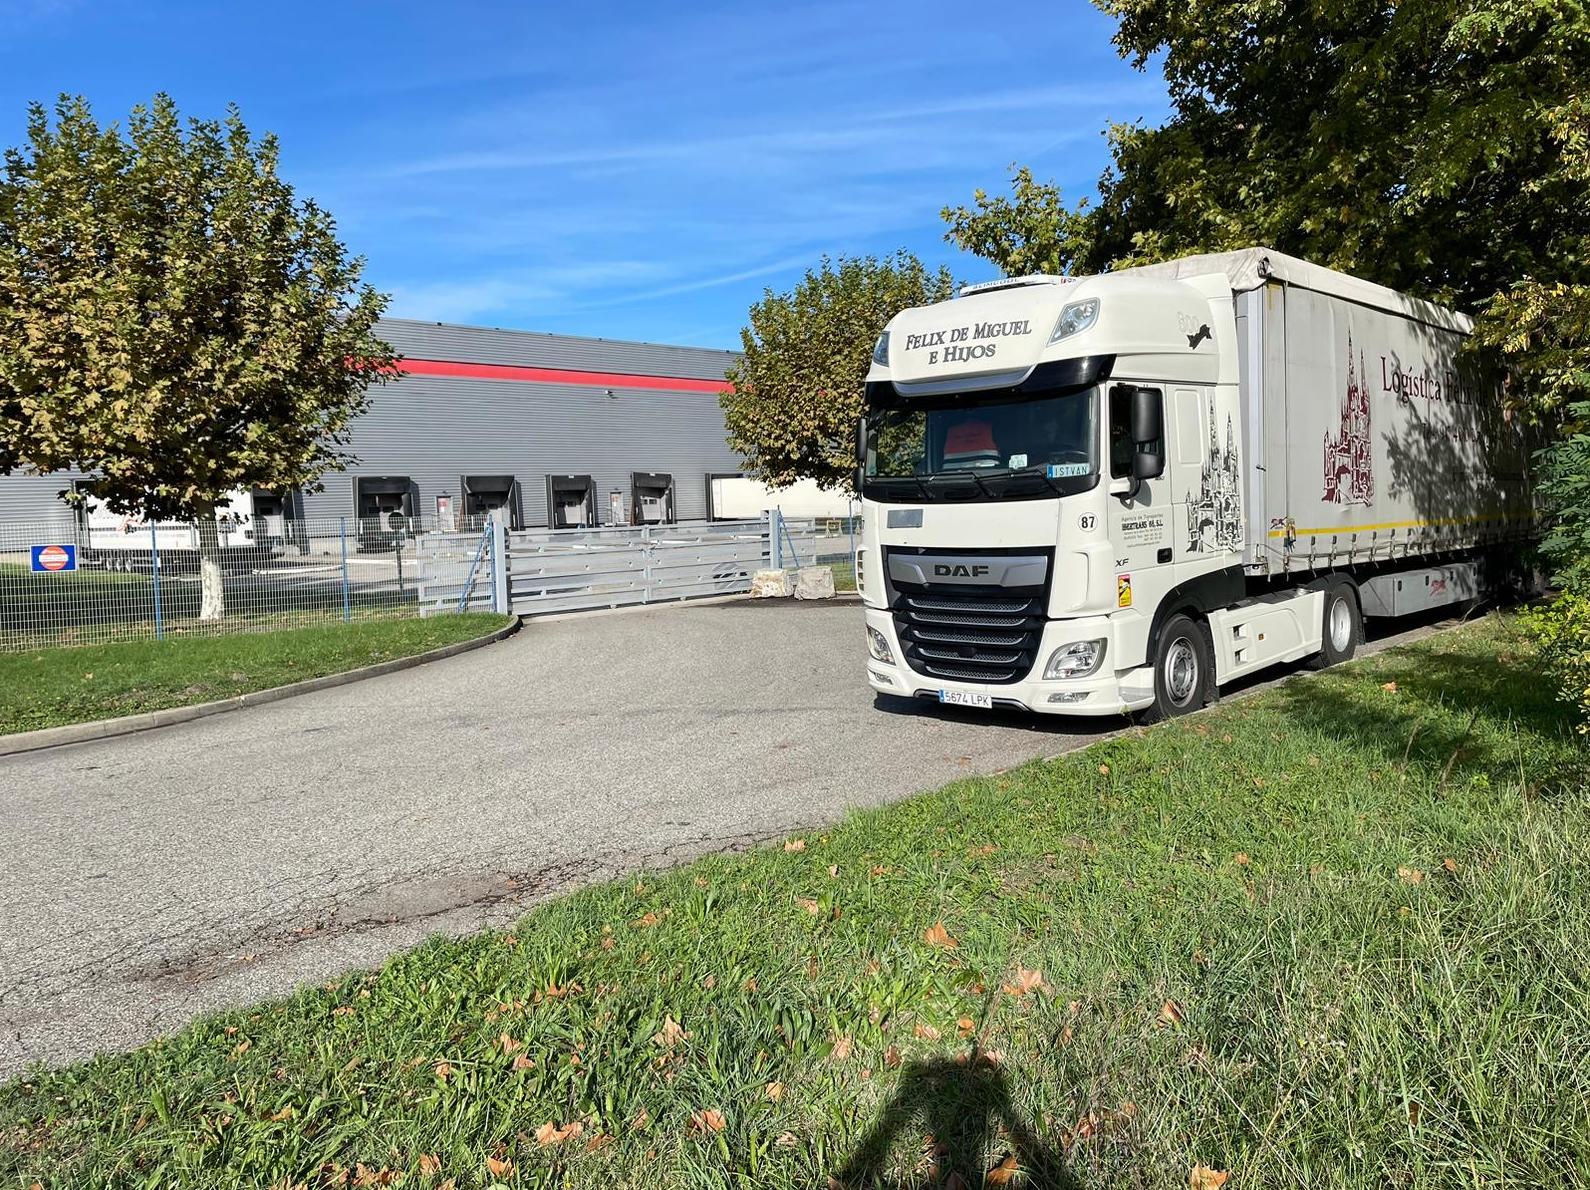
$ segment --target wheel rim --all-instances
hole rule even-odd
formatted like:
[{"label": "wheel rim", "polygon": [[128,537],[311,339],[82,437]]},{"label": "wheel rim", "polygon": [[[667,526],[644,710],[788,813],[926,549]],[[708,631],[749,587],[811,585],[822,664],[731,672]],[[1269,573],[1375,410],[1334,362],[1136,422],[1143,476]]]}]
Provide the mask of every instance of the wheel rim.
[{"label": "wheel rim", "polygon": [[1338,652],[1345,651],[1351,641],[1352,623],[1351,611],[1346,596],[1338,596],[1332,603],[1329,616],[1329,635],[1332,648]]},{"label": "wheel rim", "polygon": [[1172,642],[1167,651],[1163,669],[1166,691],[1171,701],[1179,706],[1189,702],[1198,684],[1198,658],[1195,650],[1184,636]]}]

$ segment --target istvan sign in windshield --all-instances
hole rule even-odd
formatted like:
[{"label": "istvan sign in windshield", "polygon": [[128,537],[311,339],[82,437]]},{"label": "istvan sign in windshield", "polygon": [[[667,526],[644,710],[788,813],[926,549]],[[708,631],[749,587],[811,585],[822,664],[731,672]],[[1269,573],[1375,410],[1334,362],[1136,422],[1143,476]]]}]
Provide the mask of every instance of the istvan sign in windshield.
[{"label": "istvan sign in windshield", "polygon": [[959,327],[907,335],[904,347],[907,351],[929,349],[928,364],[965,362],[994,358],[999,343],[990,341],[1015,336],[1023,336],[1031,333],[1030,320],[1018,320],[978,322]]}]

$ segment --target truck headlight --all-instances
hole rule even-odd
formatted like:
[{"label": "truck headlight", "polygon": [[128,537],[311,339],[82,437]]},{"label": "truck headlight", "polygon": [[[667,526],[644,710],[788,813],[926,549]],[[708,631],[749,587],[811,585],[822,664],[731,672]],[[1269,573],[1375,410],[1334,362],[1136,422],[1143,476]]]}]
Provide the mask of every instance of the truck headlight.
[{"label": "truck headlight", "polygon": [[888,354],[890,335],[889,330],[884,330],[880,335],[876,343],[872,356],[873,363],[883,366],[888,366],[889,360]]},{"label": "truck headlight", "polygon": [[1104,638],[1070,643],[1056,649],[1049,659],[1043,674],[1043,680],[1047,681],[1088,677],[1099,669],[1105,656],[1107,642]]},{"label": "truck headlight", "polygon": [[887,638],[875,628],[868,625],[867,629],[869,652],[875,660],[888,664],[893,664],[892,652]]},{"label": "truck headlight", "polygon": [[1096,297],[1068,304],[1062,310],[1050,340],[1051,344],[1089,329],[1096,323],[1100,304]]}]

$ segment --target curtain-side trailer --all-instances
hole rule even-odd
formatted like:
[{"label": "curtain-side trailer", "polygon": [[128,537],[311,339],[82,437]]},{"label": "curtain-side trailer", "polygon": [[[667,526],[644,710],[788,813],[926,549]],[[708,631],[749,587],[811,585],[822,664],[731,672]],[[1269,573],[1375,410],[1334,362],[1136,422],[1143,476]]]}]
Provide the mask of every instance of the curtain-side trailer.
[{"label": "curtain-side trailer", "polygon": [[868,378],[860,446],[864,533],[857,580],[866,606],[869,682],[878,693],[1069,714],[1186,713],[1215,698],[1220,685],[1270,665],[1307,658],[1326,665],[1353,655],[1366,617],[1403,615],[1480,595],[1492,569],[1536,532],[1521,431],[1505,419],[1497,379],[1460,350],[1472,326],[1466,316],[1261,247],[1088,277],[1030,277],[966,288],[955,300],[901,312],[878,340]]}]

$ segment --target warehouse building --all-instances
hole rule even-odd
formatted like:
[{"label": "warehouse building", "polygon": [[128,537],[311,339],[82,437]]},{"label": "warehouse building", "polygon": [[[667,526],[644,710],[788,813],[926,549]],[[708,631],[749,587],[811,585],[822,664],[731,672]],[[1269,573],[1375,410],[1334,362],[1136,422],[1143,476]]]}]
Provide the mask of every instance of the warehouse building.
[{"label": "warehouse building", "polygon": [[[401,358],[405,377],[372,390],[371,408],[351,428],[349,449],[357,460],[346,471],[328,474],[318,493],[256,494],[256,510],[297,520],[345,517],[386,522],[395,514],[444,528],[502,507],[514,527],[663,523],[722,515],[712,496],[744,465],[729,447],[718,398],[734,355],[726,351],[386,319],[377,330]],[[70,523],[73,515],[58,497],[79,475],[0,476],[0,525]]]}]

